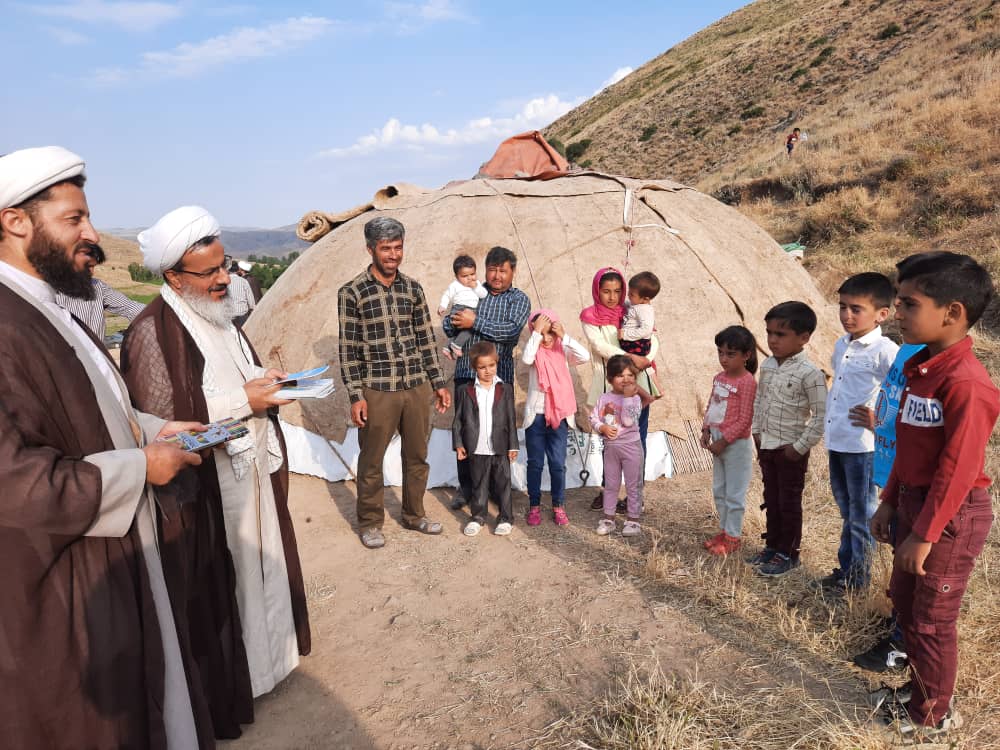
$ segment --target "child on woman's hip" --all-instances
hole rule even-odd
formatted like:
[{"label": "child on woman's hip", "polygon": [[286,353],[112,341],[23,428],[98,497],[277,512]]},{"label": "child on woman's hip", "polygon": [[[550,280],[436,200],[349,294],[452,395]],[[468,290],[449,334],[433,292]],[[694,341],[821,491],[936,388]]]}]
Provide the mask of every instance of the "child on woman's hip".
[{"label": "child on woman's hip", "polygon": [[604,480],[603,517],[599,522],[596,530],[599,535],[607,535],[616,530],[615,515],[619,489],[624,477],[627,496],[627,520],[622,529],[623,536],[634,536],[642,533],[639,521],[641,515],[644,456],[638,426],[639,416],[643,408],[636,383],[636,370],[629,357],[624,355],[615,355],[606,362],[606,376],[612,390],[601,395],[591,413],[591,426],[604,438]]}]

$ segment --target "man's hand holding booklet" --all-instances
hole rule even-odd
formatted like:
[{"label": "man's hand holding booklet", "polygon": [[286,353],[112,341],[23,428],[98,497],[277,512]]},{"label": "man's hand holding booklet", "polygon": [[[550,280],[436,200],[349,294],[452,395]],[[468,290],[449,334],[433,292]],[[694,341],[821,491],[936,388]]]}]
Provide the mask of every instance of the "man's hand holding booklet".
[{"label": "man's hand holding booklet", "polygon": [[282,380],[275,383],[284,386],[274,395],[279,398],[288,399],[324,398],[334,392],[334,382],[332,378],[320,378],[316,377],[329,370],[329,365],[325,365],[291,374]]},{"label": "man's hand holding booklet", "polygon": [[234,418],[231,418],[207,424],[204,432],[191,431],[182,431],[163,439],[164,442],[172,443],[185,450],[191,452],[204,450],[244,436],[250,432],[243,422]]}]

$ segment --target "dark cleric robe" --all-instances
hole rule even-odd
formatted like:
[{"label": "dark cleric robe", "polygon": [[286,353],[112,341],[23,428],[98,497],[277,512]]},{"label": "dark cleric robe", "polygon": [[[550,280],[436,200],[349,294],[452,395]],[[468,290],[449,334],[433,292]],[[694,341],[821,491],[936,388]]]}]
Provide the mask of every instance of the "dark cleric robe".
[{"label": "dark cleric robe", "polygon": [[[208,455],[200,466],[186,469],[168,486],[155,488],[161,509],[160,528],[164,549],[164,569],[180,628],[186,628],[200,675],[201,691],[209,706],[217,738],[240,737],[240,724],[253,722],[253,695],[236,597],[236,578],[232,557],[228,550],[220,489],[213,455]],[[122,371],[136,407],[165,419],[206,422],[210,421],[203,389],[204,358],[195,342],[170,306],[157,296],[131,324],[122,343]],[[288,476],[287,453],[275,413],[271,414],[285,459],[280,469],[270,475],[280,527],[299,653],[305,655],[311,651],[311,638],[302,572],[288,504]],[[260,364],[254,351],[254,363]]]},{"label": "dark cleric robe", "polygon": [[172,618],[157,547],[152,497],[145,482],[145,459],[139,448],[162,427],[162,420],[132,411],[122,380],[111,359],[103,373],[71,326],[79,325],[104,358],[107,350],[84,327],[51,310],[42,299],[55,300],[50,287],[29,276],[13,282],[19,272],[2,262],[0,272],[0,580],[0,745],[7,750],[76,750],[83,748],[143,750],[182,750],[214,747],[207,715],[192,707],[187,679],[193,664]]}]

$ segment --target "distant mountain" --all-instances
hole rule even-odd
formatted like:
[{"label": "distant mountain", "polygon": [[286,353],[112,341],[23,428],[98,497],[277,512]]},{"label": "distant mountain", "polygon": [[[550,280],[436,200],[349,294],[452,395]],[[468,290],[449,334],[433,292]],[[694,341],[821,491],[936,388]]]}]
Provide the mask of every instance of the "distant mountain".
[{"label": "distant mountain", "polygon": [[[250,255],[282,257],[293,251],[302,251],[310,245],[295,236],[295,224],[274,229],[263,229],[223,227],[221,238],[228,254],[238,257],[246,257]],[[138,233],[143,229],[131,228],[111,228],[104,231],[109,235],[136,242]]]}]

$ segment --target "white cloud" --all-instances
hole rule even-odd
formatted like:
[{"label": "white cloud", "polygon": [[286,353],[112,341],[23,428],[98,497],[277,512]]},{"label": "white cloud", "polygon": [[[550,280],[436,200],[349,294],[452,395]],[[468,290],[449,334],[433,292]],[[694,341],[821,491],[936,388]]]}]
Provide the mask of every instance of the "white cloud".
[{"label": "white cloud", "polygon": [[384,16],[397,35],[413,35],[421,32],[431,25],[444,22],[463,22],[474,23],[475,19],[452,0],[427,0],[423,2],[400,2],[392,1],[384,3]]},{"label": "white cloud", "polygon": [[181,44],[171,50],[143,53],[138,69],[131,71],[120,68],[99,69],[92,74],[92,81],[100,86],[120,83],[133,76],[174,77],[191,77],[213,68],[251,59],[274,56],[301,46],[327,33],[337,22],[321,17],[303,16],[259,27],[245,27],[199,42]]},{"label": "white cloud", "polygon": [[59,27],[46,27],[45,29],[55,40],[61,44],[69,46],[85,44],[91,42],[91,39],[85,35],[75,31]]},{"label": "white cloud", "polygon": [[520,132],[540,128],[555,120],[584,100],[564,101],[554,94],[528,100],[515,115],[499,118],[483,117],[470,120],[462,127],[444,129],[431,124],[413,125],[404,124],[398,118],[392,117],[379,129],[360,138],[351,146],[331,148],[320,152],[319,156],[339,158],[366,155],[378,151],[394,148],[422,149],[428,146],[458,146],[498,141]]},{"label": "white cloud", "polygon": [[146,32],[182,16],[184,11],[180,5],[156,1],[137,2],[97,0],[78,0],[62,4],[45,4],[24,6],[33,12],[47,17],[70,20],[92,24],[109,24],[128,31]]},{"label": "white cloud", "polygon": [[622,80],[634,71],[633,67],[625,66],[617,69],[608,79],[603,82],[598,90],[598,92]]}]

